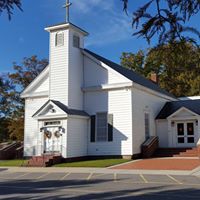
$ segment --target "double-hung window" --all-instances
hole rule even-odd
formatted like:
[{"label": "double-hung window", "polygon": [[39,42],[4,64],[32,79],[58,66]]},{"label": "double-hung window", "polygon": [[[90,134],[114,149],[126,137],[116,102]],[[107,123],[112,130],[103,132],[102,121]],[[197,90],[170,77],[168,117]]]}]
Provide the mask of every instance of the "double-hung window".
[{"label": "double-hung window", "polygon": [[97,113],[96,118],[96,141],[99,142],[104,142],[108,141],[108,115],[105,111],[105,113]]},{"label": "double-hung window", "polygon": [[150,120],[149,113],[145,113],[145,121],[144,119],[145,123],[145,138],[148,139],[149,139],[150,135]]}]

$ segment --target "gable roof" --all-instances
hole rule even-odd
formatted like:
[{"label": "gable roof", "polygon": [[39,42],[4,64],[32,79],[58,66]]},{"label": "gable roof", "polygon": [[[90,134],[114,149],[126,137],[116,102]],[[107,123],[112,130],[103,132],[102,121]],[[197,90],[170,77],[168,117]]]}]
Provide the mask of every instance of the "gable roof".
[{"label": "gable roof", "polygon": [[41,81],[47,76],[49,75],[49,67],[50,69],[49,65],[47,65],[34,80],[21,92],[20,96],[21,98],[25,98],[27,93],[28,95],[29,93],[33,88],[37,86],[37,84]]},{"label": "gable roof", "polygon": [[179,110],[179,109],[183,107],[186,108],[191,111],[199,115],[200,115],[200,100],[179,100],[181,101],[177,101],[167,102],[164,106],[160,112],[157,116],[156,119],[165,119],[175,112]]},{"label": "gable roof", "polygon": [[69,115],[84,116],[88,117],[90,115],[88,114],[84,111],[80,110],[70,109],[65,105],[62,103],[58,101],[53,100],[49,100],[35,113],[34,113],[32,117],[33,117],[40,113],[40,111],[41,111],[51,102],[57,106],[67,114]]},{"label": "gable roof", "polygon": [[85,111],[73,109],[69,109],[67,106],[60,102],[59,101],[51,100],[53,103],[69,115],[73,115],[84,116],[88,116],[90,115],[85,112]]},{"label": "gable roof", "polygon": [[147,88],[155,91],[173,98],[177,98],[175,96],[166,91],[162,89],[156,84],[142,76],[132,70],[130,70],[115,63],[101,56],[94,53],[87,49],[84,49],[84,51],[92,56],[98,60],[104,63],[113,69],[127,78],[132,81]]}]

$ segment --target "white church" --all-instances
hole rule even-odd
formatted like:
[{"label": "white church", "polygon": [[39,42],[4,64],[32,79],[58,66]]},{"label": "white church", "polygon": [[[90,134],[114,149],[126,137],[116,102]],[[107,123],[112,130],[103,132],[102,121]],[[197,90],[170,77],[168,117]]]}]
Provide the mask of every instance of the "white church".
[{"label": "white church", "polygon": [[24,144],[24,156],[42,155],[46,153],[58,153],[64,158],[72,158],[90,156],[133,156],[141,154],[141,146],[145,141],[154,136],[157,136],[159,140],[159,147],[168,148],[195,147],[200,139],[200,98],[178,99],[160,88],[157,84],[150,80],[148,80],[134,72],[123,67],[84,48],[84,40],[88,33],[82,29],[71,23],[64,23],[44,28],[50,35],[50,43],[49,64],[33,82],[25,89],[21,95],[25,100],[25,121]]}]

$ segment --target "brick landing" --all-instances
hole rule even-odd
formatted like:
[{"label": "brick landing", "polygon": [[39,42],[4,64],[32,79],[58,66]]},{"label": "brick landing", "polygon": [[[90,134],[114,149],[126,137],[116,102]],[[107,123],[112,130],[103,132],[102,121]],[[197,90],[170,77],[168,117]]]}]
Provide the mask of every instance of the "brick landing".
[{"label": "brick landing", "polygon": [[113,167],[110,169],[127,169],[132,170],[130,169],[145,170],[192,170],[200,166],[200,159],[185,159],[187,158],[182,159],[168,158],[166,159],[147,159],[135,161],[125,164],[120,165],[120,166]]}]

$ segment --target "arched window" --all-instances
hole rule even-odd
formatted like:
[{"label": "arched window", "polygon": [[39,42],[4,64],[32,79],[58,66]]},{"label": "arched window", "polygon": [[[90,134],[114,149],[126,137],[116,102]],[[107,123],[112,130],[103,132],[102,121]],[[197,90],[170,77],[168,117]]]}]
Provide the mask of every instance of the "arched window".
[{"label": "arched window", "polygon": [[55,41],[55,46],[63,46],[64,44],[64,33],[62,32],[58,32],[57,34],[56,32]]}]

